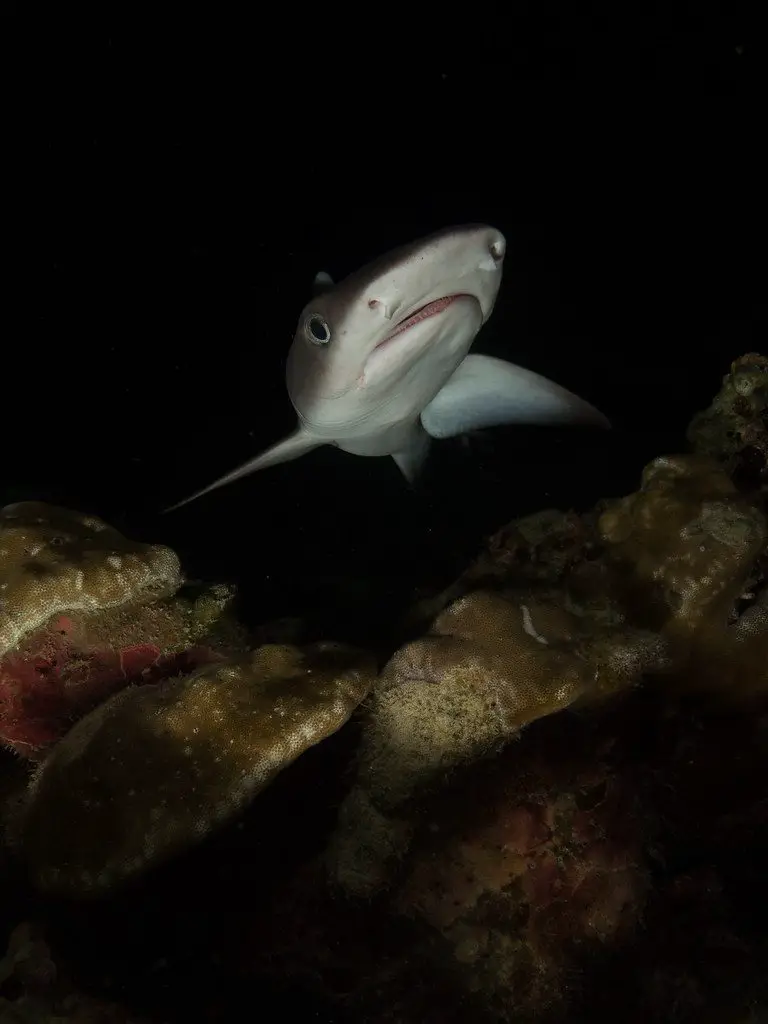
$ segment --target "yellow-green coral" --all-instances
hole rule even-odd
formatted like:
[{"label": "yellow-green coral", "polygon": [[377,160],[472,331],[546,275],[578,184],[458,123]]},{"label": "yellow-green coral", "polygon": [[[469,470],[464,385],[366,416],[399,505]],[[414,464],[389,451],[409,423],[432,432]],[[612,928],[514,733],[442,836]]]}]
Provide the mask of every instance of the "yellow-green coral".
[{"label": "yellow-green coral", "polygon": [[657,459],[645,469],[641,490],[609,506],[600,521],[600,529],[608,545],[606,553],[622,580],[626,598],[637,616],[655,616],[662,634],[673,641],[674,676],[687,687],[740,699],[768,693],[768,599],[764,579],[768,526],[754,494],[752,498],[740,492],[727,474],[717,463],[701,456],[678,456]]},{"label": "yellow-green coral", "polygon": [[650,635],[629,630],[603,634],[597,629],[585,630],[579,620],[561,608],[523,596],[509,596],[477,591],[456,601],[438,616],[428,634],[398,651],[385,668],[375,690],[365,744],[374,757],[368,769],[369,782],[389,801],[399,802],[405,793],[459,763],[469,762],[500,745],[531,721],[562,709],[588,693],[613,692],[661,653],[661,644]]},{"label": "yellow-green coral", "polygon": [[407,842],[407,836],[388,813],[453,770],[497,750],[526,724],[562,709],[580,699],[604,696],[634,682],[644,670],[665,666],[665,645],[655,635],[630,628],[604,628],[594,621],[584,623],[558,605],[527,595],[504,595],[478,591],[457,600],[437,618],[428,635],[400,649],[389,662],[376,686],[365,726],[360,758],[359,781],[342,808],[339,831],[330,853],[331,870],[346,890],[362,894],[380,885],[383,863]]},{"label": "yellow-green coral", "polygon": [[607,556],[618,568],[626,600],[637,618],[650,620],[669,635],[685,639],[697,631],[723,630],[738,598],[742,594],[755,561],[766,544],[766,519],[758,508],[739,493],[730,478],[715,461],[696,455],[659,457],[644,469],[640,490],[609,505],[599,519],[599,532],[608,545]]},{"label": "yellow-green coral", "polygon": [[302,649],[286,645],[264,645],[246,657],[205,667],[188,677],[122,691],[72,727],[34,776],[16,831],[36,882],[44,889],[82,895],[103,890],[194,843],[246,805],[274,776],[309,748],[341,728],[371,687],[376,670],[370,657],[341,645],[322,643]]},{"label": "yellow-green coral", "polygon": [[693,417],[686,434],[696,453],[722,460],[727,472],[741,476],[749,485],[768,486],[768,357],[755,353],[749,353],[736,360],[723,380],[722,388],[709,407]]},{"label": "yellow-green coral", "polygon": [[764,614],[751,610],[743,625],[732,628],[736,605],[752,581],[756,560],[766,546],[766,519],[715,460],[693,455],[657,458],[644,471],[640,491],[605,505],[595,528],[595,516],[584,517],[582,529],[567,527],[567,555],[551,574],[530,566],[521,555],[541,542],[539,529],[528,538],[517,525],[507,561],[497,559],[485,577],[503,590],[467,593],[441,613],[425,636],[395,653],[375,688],[361,748],[359,780],[340,811],[339,829],[329,852],[330,871],[348,892],[369,893],[386,881],[388,858],[402,857],[409,842],[414,812],[404,805],[453,770],[498,749],[524,725],[572,704],[621,689],[649,671],[735,679],[748,658],[765,651]]},{"label": "yellow-green coral", "polygon": [[180,560],[170,548],[133,542],[96,517],[39,502],[23,502],[0,509],[0,657],[10,650],[27,634],[59,613],[77,610],[88,612],[117,607],[146,599],[154,600],[174,592],[182,582]]}]

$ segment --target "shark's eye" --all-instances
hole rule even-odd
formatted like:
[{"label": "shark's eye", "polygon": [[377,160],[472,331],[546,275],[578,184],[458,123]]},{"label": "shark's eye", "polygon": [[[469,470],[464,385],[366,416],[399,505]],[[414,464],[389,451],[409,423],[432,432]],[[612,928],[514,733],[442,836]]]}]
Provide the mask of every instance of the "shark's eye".
[{"label": "shark's eye", "polygon": [[304,329],[305,335],[310,342],[317,345],[324,345],[328,344],[331,338],[331,333],[330,328],[326,321],[318,314],[312,314],[305,320]]}]

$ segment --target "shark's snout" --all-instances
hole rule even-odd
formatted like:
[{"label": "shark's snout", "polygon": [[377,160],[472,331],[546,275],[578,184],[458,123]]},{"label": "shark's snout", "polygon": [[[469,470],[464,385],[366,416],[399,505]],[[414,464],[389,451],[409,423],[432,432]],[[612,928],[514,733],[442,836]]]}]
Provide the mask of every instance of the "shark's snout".
[{"label": "shark's snout", "polygon": [[496,239],[491,242],[489,246],[489,252],[495,266],[498,266],[503,260],[506,253],[506,239],[500,234]]},{"label": "shark's snout", "polygon": [[482,254],[477,268],[482,271],[496,271],[500,270],[503,263],[506,252],[506,240],[504,236],[497,232],[494,237],[487,243],[487,247]]}]

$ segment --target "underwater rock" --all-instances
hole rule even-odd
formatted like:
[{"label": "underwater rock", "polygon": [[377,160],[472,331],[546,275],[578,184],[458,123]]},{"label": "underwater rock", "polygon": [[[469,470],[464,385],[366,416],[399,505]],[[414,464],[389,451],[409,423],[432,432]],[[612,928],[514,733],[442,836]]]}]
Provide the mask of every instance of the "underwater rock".
[{"label": "underwater rock", "polygon": [[385,667],[375,686],[364,723],[358,770],[359,781],[341,807],[338,830],[327,852],[331,876],[350,894],[369,895],[386,885],[389,870],[404,854],[410,837],[413,810],[401,806],[435,786],[444,785],[454,771],[498,751],[526,725],[580,701],[602,699],[635,683],[644,672],[663,668],[667,664],[665,643],[649,631],[623,627],[608,628],[599,621],[578,616],[532,594],[506,595],[477,591],[457,600],[438,616],[427,635],[401,648]]},{"label": "underwater rock", "polygon": [[506,1022],[549,1012],[573,994],[578,966],[588,957],[631,938],[642,913],[650,878],[643,850],[654,828],[637,787],[616,773],[610,763],[611,744],[594,751],[562,728],[540,733],[540,746],[510,747],[496,760],[476,767],[425,809],[425,821],[412,845],[406,869],[392,893],[392,910],[431,929],[434,939],[423,946],[424,967],[431,963],[436,978],[450,970],[461,989],[477,995],[483,1008]]},{"label": "underwater rock", "polygon": [[[5,1024],[152,1024],[151,1020],[115,1003],[79,991],[58,967],[45,937],[44,929],[36,921],[22,921],[9,934],[6,953],[0,960],[0,1020]],[[5,988],[13,989],[13,995],[5,996]]]},{"label": "underwater rock", "polygon": [[[515,520],[499,529],[488,541],[480,555],[455,582],[442,593],[421,602],[410,611],[409,622],[426,626],[445,605],[473,589],[524,584],[558,586],[562,583],[570,592],[579,587],[581,580],[587,578],[586,590],[599,591],[593,580],[602,573],[605,579],[605,538],[601,536],[596,523],[603,508],[616,506],[614,501],[606,500],[587,513],[546,509]],[[735,360],[710,406],[693,417],[687,430],[688,442],[700,461],[686,462],[688,455],[673,456],[662,474],[658,471],[664,460],[655,460],[645,471],[648,482],[658,489],[664,476],[669,478],[678,459],[683,459],[680,475],[688,478],[703,500],[710,482],[714,490],[710,497],[724,493],[731,502],[738,493],[755,493],[750,505],[764,509],[764,494],[768,485],[768,357],[751,352]],[[729,487],[718,474],[718,468],[730,477],[736,488]],[[684,483],[680,479],[675,499],[680,505]],[[742,514],[747,505],[742,504],[736,514]]]},{"label": "underwater rock", "polygon": [[768,533],[765,516],[755,504],[739,493],[729,477],[714,460],[694,455],[658,457],[644,469],[639,491],[608,504],[599,519],[598,530],[606,546],[605,556],[616,571],[617,586],[633,619],[687,641],[724,630],[743,592],[756,561],[765,546]]},{"label": "underwater rock", "polygon": [[656,628],[669,643],[673,666],[669,684],[732,702],[768,694],[768,525],[755,497],[744,495],[717,462],[701,456],[689,455],[656,459],[645,469],[640,491],[607,505],[598,526],[606,545],[605,555],[632,619]]},{"label": "underwater rock", "polygon": [[369,900],[340,899],[337,889],[322,885],[322,865],[308,865],[274,900],[272,908],[250,924],[251,940],[237,934],[235,956],[246,946],[254,951],[243,969],[245,978],[261,971],[285,984],[310,981],[350,1019],[382,1024],[490,1024],[597,1019],[571,1015],[592,971],[611,970],[611,956],[622,950],[630,957],[652,892],[649,857],[660,828],[649,794],[646,760],[625,752],[643,735],[647,722],[636,714],[637,691],[599,716],[553,715],[540,720],[494,758],[482,760],[453,775],[449,784],[425,797],[409,821],[413,829],[409,851],[390,874],[388,887]]},{"label": "underwater rock", "polygon": [[[662,1021],[671,1008],[685,1021],[738,1019],[713,1009],[712,993],[735,966],[765,978],[761,914],[766,837],[764,788],[768,684],[768,551],[762,479],[745,438],[764,428],[763,356],[737,361],[722,394],[690,433],[697,454],[664,456],[646,466],[638,492],[601,503],[588,514],[547,510],[506,525],[454,587],[420,609],[427,622],[418,638],[395,653],[377,682],[368,656],[330,645],[299,646],[301,624],[280,621],[261,628],[259,651],[176,679],[123,690],[74,726],[37,771],[13,834],[40,888],[75,897],[101,893],[195,844],[251,800],[286,764],[344,723],[369,690],[357,771],[327,851],[278,880],[258,865],[237,873],[229,889],[220,880],[231,874],[231,845],[213,875],[204,874],[215,937],[194,955],[212,966],[212,984],[228,991],[234,959],[243,958],[240,992],[271,978],[281,990],[310,984],[348,1015],[379,1024],[450,1024],[578,1020]],[[753,696],[745,714],[702,713],[701,689]],[[190,638],[217,621],[217,599],[209,595],[190,616]],[[39,628],[54,631],[63,616],[82,628],[108,619],[67,610]],[[185,883],[182,901],[188,921],[202,912]],[[136,889],[145,906],[166,883],[160,875],[157,889]],[[150,635],[149,619],[130,636],[137,645]],[[178,602],[178,596],[142,605],[149,612]],[[698,699],[677,701],[675,687],[685,684]],[[263,821],[257,814],[248,823],[261,840]],[[176,922],[177,902],[157,915]],[[259,891],[258,911],[240,895]],[[109,612],[135,618],[134,605]]]},{"label": "underwater rock", "polygon": [[765,491],[768,487],[768,357],[755,353],[749,353],[734,361],[728,374],[724,377],[721,390],[707,409],[694,416],[688,428],[687,437],[695,452],[719,460],[738,485],[744,489]]},{"label": "underwater rock", "polygon": [[147,600],[155,600],[176,591],[182,582],[180,560],[170,548],[131,541],[98,518],[39,502],[30,501],[7,506],[0,511],[0,656],[12,649],[22,638],[57,614],[78,611],[94,612]]},{"label": "underwater rock", "polygon": [[463,594],[438,615],[425,635],[396,652],[377,682],[363,727],[358,780],[341,808],[338,829],[327,851],[330,876],[348,893],[367,897],[389,884],[391,872],[407,853],[421,793],[447,784],[453,771],[501,749],[518,731],[536,719],[625,689],[649,674],[663,673],[666,685],[741,694],[768,687],[768,630],[765,626],[766,519],[754,500],[740,491],[719,463],[699,454],[658,457],[645,468],[638,492],[604,503],[584,517],[546,511],[500,530],[497,543],[440,600]]},{"label": "underwater rock", "polygon": [[86,617],[59,616],[41,629],[34,631],[17,650],[0,659],[0,739],[6,748],[32,761],[41,760],[51,747],[80,718],[101,702],[128,685],[152,682],[190,672],[199,666],[224,658],[223,652],[203,644],[188,646],[187,623],[181,606],[135,612],[118,629],[113,617],[109,625],[117,628],[105,630],[105,616],[97,625]]},{"label": "underwater rock", "polygon": [[[57,972],[48,947],[34,922],[24,921],[15,927],[10,933],[5,954],[0,961],[0,992],[8,978],[15,978],[25,990],[37,993],[48,988],[56,979]],[[0,1011],[5,1009],[4,1000],[0,999]]]},{"label": "underwater rock", "polygon": [[376,668],[368,655],[341,645],[320,642],[302,649],[287,645],[265,645],[243,657],[203,667],[188,677],[122,690],[78,722],[55,747],[34,775],[13,832],[25,855],[33,879],[42,889],[65,895],[83,896],[104,891],[196,843],[243,808],[280,772],[309,748],[339,730],[371,688]]},{"label": "underwater rock", "polygon": [[[412,630],[427,628],[441,610],[460,597],[477,590],[531,587],[538,593],[549,593],[561,600],[563,586],[572,591],[574,581],[588,575],[586,586],[578,589],[588,592],[592,609],[595,613],[604,584],[594,578],[602,574],[602,545],[596,533],[596,515],[592,513],[580,514],[552,509],[545,509],[507,523],[489,538],[483,550],[455,581],[438,594],[422,598],[408,611],[405,625]],[[616,610],[605,606],[608,620]],[[569,594],[570,601],[576,594]]]},{"label": "underwater rock", "polygon": [[83,714],[118,690],[131,683],[155,681],[193,669],[243,647],[235,626],[226,618],[233,590],[213,585],[193,600],[175,596],[183,580],[178,557],[168,548],[131,542],[97,518],[36,502],[26,502],[0,510],[0,743],[19,755],[36,760]]}]

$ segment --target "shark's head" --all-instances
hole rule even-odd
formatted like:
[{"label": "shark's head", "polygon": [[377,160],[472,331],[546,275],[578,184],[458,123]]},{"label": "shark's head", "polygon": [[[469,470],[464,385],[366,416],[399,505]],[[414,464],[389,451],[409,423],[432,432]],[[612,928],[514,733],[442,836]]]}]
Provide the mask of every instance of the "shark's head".
[{"label": "shark's head", "polygon": [[501,281],[506,242],[499,230],[485,225],[467,225],[444,230],[391,252],[359,270],[308,303],[301,314],[289,355],[286,376],[288,393],[301,420],[318,436],[336,437],[340,427],[351,429],[373,418],[396,397],[400,406],[412,403],[416,412],[436,393],[469,348],[479,328],[491,315]]}]

